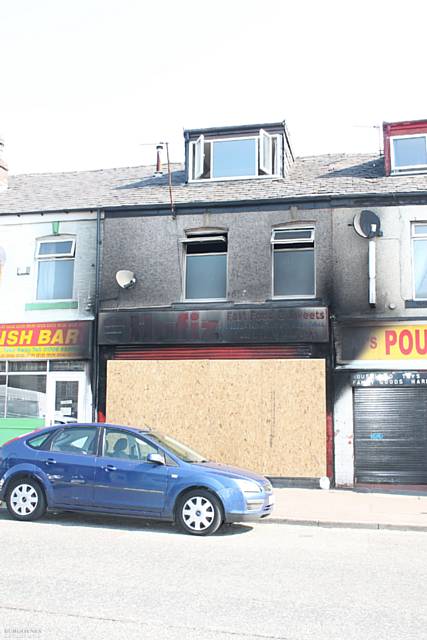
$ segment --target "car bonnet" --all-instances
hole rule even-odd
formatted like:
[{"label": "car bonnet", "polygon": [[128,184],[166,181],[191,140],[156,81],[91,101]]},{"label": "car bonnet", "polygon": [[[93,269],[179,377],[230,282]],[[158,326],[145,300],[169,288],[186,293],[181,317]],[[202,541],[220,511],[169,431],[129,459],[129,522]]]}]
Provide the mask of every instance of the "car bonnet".
[{"label": "car bonnet", "polygon": [[191,466],[199,468],[206,472],[207,471],[211,472],[216,475],[220,475],[235,479],[248,479],[256,481],[262,484],[265,482],[265,478],[261,475],[254,472],[221,463],[209,462],[205,462],[203,463],[192,463]]}]

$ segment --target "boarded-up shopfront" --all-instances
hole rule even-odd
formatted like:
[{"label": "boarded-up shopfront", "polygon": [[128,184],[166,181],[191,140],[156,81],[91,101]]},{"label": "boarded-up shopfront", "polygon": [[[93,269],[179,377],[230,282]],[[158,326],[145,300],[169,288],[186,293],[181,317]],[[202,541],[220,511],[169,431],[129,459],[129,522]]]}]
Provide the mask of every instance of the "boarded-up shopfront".
[{"label": "boarded-up shopfront", "polygon": [[[327,474],[326,365],[328,326],[326,309],[303,309],[270,310],[266,313],[239,312],[238,316],[225,311],[193,312],[127,312],[101,315],[100,342],[117,341],[114,347],[103,347],[106,361],[106,418],[108,422],[132,425],[147,425],[166,432],[191,445],[210,459],[251,468],[272,477],[316,479]],[[161,336],[166,344],[153,346]],[[249,344],[236,344],[239,336],[241,341]],[[231,332],[233,337],[232,345],[228,341]],[[259,344],[262,337],[266,340],[266,344]],[[223,343],[212,344],[215,338]],[[119,335],[123,341],[117,345]]]}]

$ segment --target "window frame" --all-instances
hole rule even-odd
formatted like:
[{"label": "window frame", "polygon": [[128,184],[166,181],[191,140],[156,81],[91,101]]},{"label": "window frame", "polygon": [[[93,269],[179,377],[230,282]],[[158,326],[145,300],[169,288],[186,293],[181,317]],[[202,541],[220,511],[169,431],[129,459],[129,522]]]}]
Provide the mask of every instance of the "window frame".
[{"label": "window frame", "polygon": [[[54,259],[65,258],[75,258],[75,252],[76,238],[72,236],[66,236],[62,235],[60,236],[51,236],[37,239],[36,258],[38,260]],[[56,253],[48,254],[40,254],[41,245],[46,244],[57,244],[62,242],[71,242],[71,248],[69,252]]]},{"label": "window frame", "polygon": [[[270,242],[271,246],[271,283],[272,299],[277,300],[296,300],[305,299],[303,300],[315,299],[317,294],[317,262],[315,236],[315,226],[310,224],[308,225],[303,225],[280,227],[275,226],[272,230]],[[306,251],[308,250],[313,251],[313,265],[314,289],[313,294],[285,295],[275,295],[274,284],[274,256],[275,252],[298,251]],[[300,240],[294,238],[290,239],[283,239],[275,240],[275,233],[287,231],[306,231],[311,229],[311,237],[308,239],[305,238]],[[307,244],[312,243],[313,247],[307,247],[295,248],[295,244]],[[281,249],[275,249],[275,245],[281,245]]]},{"label": "window frame", "polygon": [[417,297],[416,292],[416,285],[415,262],[415,244],[417,240],[423,240],[427,242],[427,232],[422,234],[416,234],[415,230],[417,226],[427,226],[427,222],[419,221],[412,221],[411,224],[411,252],[412,290],[413,300],[423,302],[427,301],[427,297]]},{"label": "window frame", "polygon": [[[182,300],[185,302],[222,302],[228,300],[228,240],[227,233],[211,235],[205,233],[202,235],[193,235],[180,239],[180,241],[184,248],[183,290],[182,295]],[[224,241],[226,249],[224,252],[209,252],[198,254],[190,254],[193,255],[201,255],[205,256],[216,255],[225,255],[226,257],[225,292],[225,298],[187,298],[187,257],[188,255],[186,245],[189,244],[212,242],[213,241]]]},{"label": "window frame", "polygon": [[423,137],[425,142],[426,152],[427,154],[427,133],[419,133],[415,134],[410,134],[394,135],[390,137],[390,150],[391,172],[394,174],[398,174],[408,172],[426,172],[427,168],[427,162],[424,164],[407,165],[396,167],[395,161],[395,157],[394,140],[410,139]]},{"label": "window frame", "polygon": [[[273,136],[268,133],[263,129],[260,129],[258,142],[259,150],[258,155],[259,161],[258,174],[261,170],[265,176],[271,176],[273,173]],[[269,152],[269,158],[270,159],[266,160],[264,150],[264,143],[266,141],[268,142]]]},{"label": "window frame", "polygon": [[[59,236],[47,236],[36,239],[36,244],[35,259],[37,268],[35,274],[35,298],[36,302],[62,302],[74,300],[75,270],[75,260],[76,236],[61,235]],[[71,296],[66,298],[40,298],[38,293],[39,281],[40,263],[49,261],[51,262],[62,261],[66,261],[73,262],[73,275]],[[40,248],[42,244],[53,244],[60,242],[72,242],[70,252],[51,254],[40,254]]]},{"label": "window frame", "polygon": [[[257,134],[253,135],[236,135],[228,137],[209,137],[207,140],[202,134],[195,140],[189,141],[189,153],[188,182],[196,183],[201,182],[210,182],[255,179],[275,178],[280,177],[280,157],[279,150],[281,137],[279,133],[274,133],[270,134],[261,128]],[[212,174],[213,162],[213,143],[218,142],[224,142],[239,141],[241,140],[255,140],[255,159],[256,173],[253,175],[237,176],[209,177],[207,178],[195,177],[203,175],[203,168],[205,155],[204,146],[208,142],[210,145],[209,153],[210,155],[210,171]],[[264,173],[260,174],[260,170],[265,172],[265,165],[261,167],[261,140],[266,135],[270,137],[271,160],[271,173]],[[274,139],[276,142],[276,152],[273,160],[273,147]]]}]

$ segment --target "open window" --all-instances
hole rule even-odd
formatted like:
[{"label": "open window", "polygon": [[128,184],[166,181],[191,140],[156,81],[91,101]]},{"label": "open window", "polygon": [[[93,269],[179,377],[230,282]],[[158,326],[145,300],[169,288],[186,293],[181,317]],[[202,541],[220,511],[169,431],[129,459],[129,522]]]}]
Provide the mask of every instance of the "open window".
[{"label": "open window", "polygon": [[271,240],[272,247],[273,289],[273,297],[288,298],[313,298],[315,294],[315,275],[314,228],[310,227],[300,228],[282,228],[273,230]]},{"label": "open window", "polygon": [[36,259],[38,264],[37,277],[37,291],[36,296],[37,300],[68,300],[73,298],[74,269],[75,243],[75,237],[64,237],[56,236],[48,238],[42,238],[37,241],[36,252]]},{"label": "open window", "polygon": [[259,166],[260,170],[263,174],[268,175],[273,173],[273,137],[261,128],[259,138]]},{"label": "open window", "polygon": [[272,175],[278,175],[280,171],[280,135],[270,135],[261,128],[258,135],[229,137],[223,138],[207,138],[201,134],[196,141],[190,142],[190,165],[189,170],[190,180],[218,180],[242,178],[251,178]]},{"label": "open window", "polygon": [[416,134],[418,135],[400,136],[393,136],[390,141],[391,147],[391,168],[394,173],[413,171],[427,170],[427,134]]},{"label": "open window", "polygon": [[201,135],[194,144],[194,178],[197,179],[201,178],[204,172],[204,160],[205,156],[204,149],[204,137],[205,136]]},{"label": "open window", "polygon": [[182,240],[185,252],[185,270],[184,299],[189,300],[225,300],[227,293],[227,235],[209,234],[205,235],[190,235]]}]

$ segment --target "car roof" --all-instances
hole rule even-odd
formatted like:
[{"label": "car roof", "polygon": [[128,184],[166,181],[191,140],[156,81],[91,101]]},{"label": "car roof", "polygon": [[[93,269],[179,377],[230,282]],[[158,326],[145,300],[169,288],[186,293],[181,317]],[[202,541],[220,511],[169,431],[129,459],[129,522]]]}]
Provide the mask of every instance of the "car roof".
[{"label": "car roof", "polygon": [[122,429],[128,429],[133,431],[144,432],[150,433],[152,429],[146,425],[139,427],[126,425],[122,425],[110,423],[101,422],[94,422],[90,423],[88,422],[86,423],[68,423],[62,424],[60,423],[52,425],[49,427],[42,428],[38,430],[41,430],[59,428],[66,428],[77,427],[81,428],[88,427],[95,427],[99,428],[104,427],[108,427]]}]

